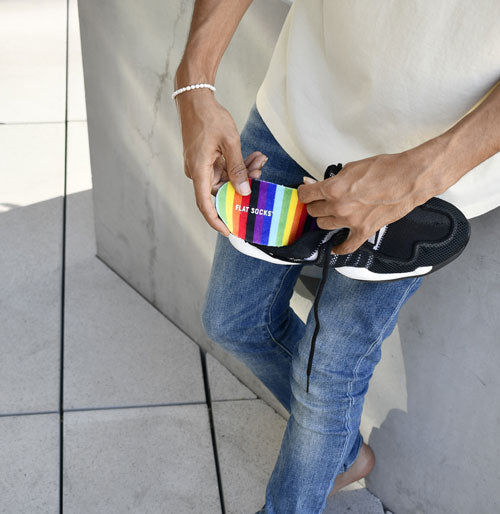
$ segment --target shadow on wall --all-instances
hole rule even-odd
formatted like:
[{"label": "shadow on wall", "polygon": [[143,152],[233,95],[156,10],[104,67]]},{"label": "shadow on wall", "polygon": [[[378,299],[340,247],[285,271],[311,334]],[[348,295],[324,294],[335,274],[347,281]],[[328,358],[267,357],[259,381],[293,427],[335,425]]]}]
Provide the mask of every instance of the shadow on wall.
[{"label": "shadow on wall", "polygon": [[[373,426],[368,443],[374,448],[384,448],[377,456],[377,464],[366,482],[369,489],[383,500],[392,499],[385,506],[399,514],[460,514],[500,512],[500,473],[498,465],[500,458],[500,315],[500,208],[472,220],[472,233],[470,243],[460,258],[442,270],[424,279],[422,286],[401,311],[398,325],[405,371],[407,394],[407,411],[392,408],[379,428]],[[464,496],[464,486],[469,491]]]}]

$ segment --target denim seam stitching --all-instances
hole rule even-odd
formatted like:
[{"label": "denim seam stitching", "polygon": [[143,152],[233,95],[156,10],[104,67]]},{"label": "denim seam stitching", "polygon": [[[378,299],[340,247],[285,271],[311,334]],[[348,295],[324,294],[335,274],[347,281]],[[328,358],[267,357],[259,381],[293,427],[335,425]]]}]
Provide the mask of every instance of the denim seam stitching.
[{"label": "denim seam stitching", "polygon": [[291,358],[292,356],[291,352],[285,347],[275,339],[270,330],[268,326],[266,324],[266,328],[269,335],[275,344],[283,350],[287,355],[287,356]]},{"label": "denim seam stitching", "polygon": [[410,290],[417,281],[419,277],[417,277],[409,284],[397,305],[383,327],[378,338],[371,343],[367,351],[358,360],[354,369],[354,375],[353,379],[349,381],[347,393],[349,397],[349,406],[344,417],[344,423],[349,434],[346,438],[342,452],[341,462],[345,461],[347,443],[352,432],[349,421],[350,417],[350,414],[354,400],[351,394],[351,386],[357,376],[357,371],[362,360],[366,358],[370,354],[374,347],[380,340],[386,328],[392,320],[404,302]]},{"label": "denim seam stitching", "polygon": [[268,322],[269,324],[273,321],[272,318],[271,312],[278,295],[281,290],[283,286],[283,283],[287,275],[291,272],[292,268],[292,266],[290,266],[288,270],[284,273],[280,283],[277,289],[273,299],[269,307],[268,312]]},{"label": "denim seam stitching", "polygon": [[[341,468],[341,472],[343,473],[343,472],[347,471],[348,468],[352,466],[353,462],[348,466],[347,466],[345,462],[344,462]],[[363,439],[361,435],[361,443],[358,448],[358,450],[356,454],[356,458],[357,457],[357,453],[359,453],[359,451],[363,443]],[[346,456],[347,458],[347,455]]]},{"label": "denim seam stitching", "polygon": [[283,286],[284,281],[287,276],[292,270],[292,266],[290,266],[288,270],[284,273],[273,299],[269,307],[268,312],[268,320],[266,324],[266,328],[269,335],[275,344],[279,346],[283,350],[284,350],[289,357],[293,357],[292,356],[291,352],[275,339],[275,338],[271,332],[269,326],[272,321],[272,316],[271,312],[277,298]]}]

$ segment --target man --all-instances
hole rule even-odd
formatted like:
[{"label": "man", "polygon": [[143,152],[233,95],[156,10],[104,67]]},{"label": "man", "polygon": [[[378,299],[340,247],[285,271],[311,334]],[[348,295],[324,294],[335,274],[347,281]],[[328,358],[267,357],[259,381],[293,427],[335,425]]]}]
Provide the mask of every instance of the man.
[{"label": "man", "polygon": [[[367,384],[381,356],[381,344],[394,328],[400,308],[421,284],[422,276],[387,282],[368,282],[349,279],[332,270],[325,285],[319,311],[322,322],[318,336],[310,388],[306,393],[307,348],[315,325],[311,312],[305,325],[288,304],[302,266],[275,265],[237,252],[225,237],[230,233],[216,214],[211,197],[228,179],[242,195],[249,194],[248,176],[288,185],[300,183],[299,196],[322,229],[349,227],[349,237],[331,250],[339,255],[353,252],[381,227],[402,218],[416,206],[437,195],[459,207],[469,219],[500,205],[500,87],[500,4],[494,0],[435,2],[399,2],[295,0],[285,21],[264,80],[240,137],[231,115],[215,99],[213,91],[205,87],[180,93],[175,98],[181,122],[186,175],[193,180],[196,202],[210,226],[219,232],[203,316],[207,335],[244,362],[264,382],[290,413],[279,456],[267,486],[264,513],[320,513],[328,495],[371,472],[375,458],[358,431]],[[219,62],[251,0],[196,0],[186,49],[175,78],[175,89],[198,83],[213,84]],[[321,180],[326,165],[340,161],[346,164],[335,177]]]}]

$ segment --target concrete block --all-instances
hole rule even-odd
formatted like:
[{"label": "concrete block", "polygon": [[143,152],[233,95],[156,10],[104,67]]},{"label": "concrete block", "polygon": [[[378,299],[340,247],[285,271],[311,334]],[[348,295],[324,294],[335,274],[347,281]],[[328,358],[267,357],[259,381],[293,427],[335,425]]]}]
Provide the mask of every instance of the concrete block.
[{"label": "concrete block", "polygon": [[64,481],[64,511],[74,514],[120,514],[124,512],[153,513],[168,512],[183,514],[201,513],[214,514],[221,512],[207,410],[205,405],[178,406],[71,412],[65,414]]},{"label": "concrete block", "polygon": [[4,213],[0,217],[0,232],[2,239],[0,250],[0,280],[2,284],[2,294],[0,300],[0,316],[2,356],[0,363],[0,414],[12,413],[50,411],[57,410],[59,393],[60,346],[60,323],[62,204],[61,199],[54,199]]},{"label": "concrete block", "polygon": [[64,189],[64,123],[59,123],[41,124],[0,125],[0,150],[2,157],[0,164],[0,214],[7,211],[62,196]]},{"label": "concrete block", "polygon": [[0,470],[0,480],[2,492],[0,512],[10,514],[43,513],[55,513],[59,509],[59,414],[39,414],[37,415],[9,416],[0,417],[0,430],[2,434],[0,441],[0,452],[2,456]]},{"label": "concrete block", "polygon": [[199,348],[162,315],[104,264],[93,256],[67,267],[67,280],[65,330],[65,409],[205,401]]},{"label": "concrete block", "polygon": [[64,121],[65,117],[66,38],[66,0],[5,0],[0,3],[0,61],[2,65],[2,79],[0,83],[0,123]]},{"label": "concrete block", "polygon": [[[79,192],[92,189],[92,184],[89,147],[87,122],[83,121],[81,122],[68,122],[68,129],[67,181],[67,195]],[[93,211],[91,217],[92,225],[94,224]],[[95,242],[95,233],[93,237]]]},{"label": "concrete block", "polygon": [[378,498],[371,493],[358,481],[343,488],[328,498],[324,514],[350,514],[354,513],[365,514],[384,514],[384,510],[382,504]]},{"label": "concrete block", "polygon": [[79,263],[90,258],[95,258],[96,252],[94,210],[92,198],[92,185],[88,139],[87,122],[68,122],[67,176],[67,199],[66,214],[67,218],[66,237],[66,264],[69,268],[73,264]]},{"label": "concrete block", "polygon": [[80,32],[79,24],[77,0],[69,0],[68,21],[68,120],[86,120],[86,113],[83,69]]},{"label": "concrete block", "polygon": [[211,397],[212,401],[223,400],[256,399],[256,395],[250,390],[236,377],[226,368],[222,364],[209,354],[207,354],[206,358]]}]

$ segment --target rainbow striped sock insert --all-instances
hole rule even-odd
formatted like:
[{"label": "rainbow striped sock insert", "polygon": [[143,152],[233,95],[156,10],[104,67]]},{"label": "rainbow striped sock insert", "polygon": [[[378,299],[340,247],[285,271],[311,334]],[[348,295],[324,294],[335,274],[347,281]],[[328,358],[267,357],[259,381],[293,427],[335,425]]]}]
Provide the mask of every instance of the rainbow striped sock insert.
[{"label": "rainbow striped sock insert", "polygon": [[297,189],[265,181],[250,178],[251,195],[241,196],[234,188],[230,182],[225,183],[217,192],[215,204],[219,216],[232,234],[248,242],[276,247],[289,245],[298,239],[304,232],[317,228],[314,218],[307,214],[306,205],[298,201]]}]

